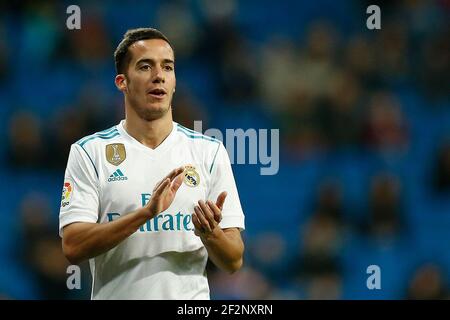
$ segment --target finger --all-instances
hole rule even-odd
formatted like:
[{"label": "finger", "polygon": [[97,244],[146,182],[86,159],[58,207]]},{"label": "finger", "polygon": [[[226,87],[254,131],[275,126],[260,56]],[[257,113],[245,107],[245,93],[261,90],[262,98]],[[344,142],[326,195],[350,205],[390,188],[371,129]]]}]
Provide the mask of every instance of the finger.
[{"label": "finger", "polygon": [[163,182],[154,190],[153,197],[157,197],[161,195],[170,184],[170,179],[166,178],[168,179],[163,180]]},{"label": "finger", "polygon": [[194,233],[196,236],[200,236],[200,234],[202,230],[201,226],[195,213],[192,214],[192,219],[194,226]]},{"label": "finger", "polygon": [[[196,208],[194,208],[193,219],[194,226],[195,226],[197,231],[201,232],[205,232],[205,230],[207,230],[206,226],[204,227],[200,218],[202,215],[201,213],[198,213],[198,208],[199,210],[198,206],[196,210]],[[194,221],[195,218],[195,223]]]},{"label": "finger", "polygon": [[184,167],[179,167],[174,169],[165,177],[168,178],[172,181],[180,174],[183,172],[184,172]]},{"label": "finger", "polygon": [[217,207],[218,206],[211,201],[209,200],[208,199],[207,204],[208,206],[212,212],[213,212],[215,221],[218,223],[220,222],[222,218],[222,214],[220,209]]},{"label": "finger", "polygon": [[207,230],[205,231],[210,232],[212,231],[208,221],[205,217],[200,207],[196,206],[195,205],[194,210],[201,225],[200,231],[201,230]]},{"label": "finger", "polygon": [[197,216],[196,213],[193,213],[192,216],[192,221],[194,225],[194,227],[198,230],[202,230],[202,228]]},{"label": "finger", "polygon": [[222,211],[224,202],[226,197],[227,197],[227,193],[228,192],[224,191],[220,193],[217,199],[216,204],[218,208]]},{"label": "finger", "polygon": [[205,203],[205,202],[201,200],[198,202],[203,212],[205,217],[207,220],[212,230],[214,229],[216,225],[216,220],[215,222],[214,216],[212,212],[209,208]]},{"label": "finger", "polygon": [[155,192],[158,187],[166,180],[164,179],[161,180],[157,183],[153,189],[153,192]]},{"label": "finger", "polygon": [[180,173],[184,172],[184,167],[178,167],[180,168],[173,169],[167,176],[157,183],[153,190],[153,191],[157,191],[156,190],[166,179],[170,179],[171,182],[176,176],[182,174]]},{"label": "finger", "polygon": [[184,175],[183,174],[184,171],[180,172],[182,173],[177,174],[179,175],[173,180],[171,187],[173,192],[176,192],[178,190],[182,183]]}]

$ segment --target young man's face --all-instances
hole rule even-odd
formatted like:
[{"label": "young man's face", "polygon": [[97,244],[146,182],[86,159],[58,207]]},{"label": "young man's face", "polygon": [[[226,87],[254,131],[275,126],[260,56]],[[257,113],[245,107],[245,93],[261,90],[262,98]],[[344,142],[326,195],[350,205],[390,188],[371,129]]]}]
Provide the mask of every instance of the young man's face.
[{"label": "young man's face", "polygon": [[138,116],[148,121],[160,118],[169,111],[176,84],[174,68],[174,54],[172,49],[166,41],[159,39],[137,41],[128,48],[131,60],[128,66],[125,79],[127,88],[125,93],[131,106],[136,112]]}]

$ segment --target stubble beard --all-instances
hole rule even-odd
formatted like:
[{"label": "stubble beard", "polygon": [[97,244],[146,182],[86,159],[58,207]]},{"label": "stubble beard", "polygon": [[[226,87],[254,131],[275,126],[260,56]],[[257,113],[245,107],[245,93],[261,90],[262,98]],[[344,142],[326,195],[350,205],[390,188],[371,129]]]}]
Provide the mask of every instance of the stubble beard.
[{"label": "stubble beard", "polygon": [[170,101],[166,104],[161,105],[158,107],[148,107],[144,105],[143,105],[134,99],[130,99],[129,104],[134,111],[136,113],[138,117],[146,121],[153,121],[161,118],[167,114],[171,108],[171,98]]},{"label": "stubble beard", "polygon": [[131,104],[131,106],[138,116],[140,118],[147,121],[151,121],[159,119],[166,115],[167,113],[170,109],[170,104],[167,104],[167,106],[162,106],[158,108],[152,108],[142,107],[135,104]]},{"label": "stubble beard", "polygon": [[[157,108],[153,107],[149,108],[144,105],[149,102],[146,102],[143,106],[137,99],[133,99],[133,94],[130,94],[128,98],[128,102],[131,107],[137,115],[140,118],[146,121],[153,121],[161,118],[167,114],[171,108],[172,98],[171,96],[166,106],[165,104]],[[131,84],[131,80],[127,79],[130,86]],[[132,92],[134,90],[130,88]]]}]

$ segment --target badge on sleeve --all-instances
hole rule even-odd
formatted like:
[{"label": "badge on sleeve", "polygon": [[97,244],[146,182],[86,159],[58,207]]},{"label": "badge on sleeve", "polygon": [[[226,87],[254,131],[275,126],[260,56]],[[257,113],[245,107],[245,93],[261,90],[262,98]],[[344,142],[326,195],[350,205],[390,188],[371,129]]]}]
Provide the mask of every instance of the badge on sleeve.
[{"label": "badge on sleeve", "polygon": [[73,193],[73,182],[69,179],[66,178],[63,186],[62,192],[61,207],[64,208],[69,205],[70,205],[70,200]]},{"label": "badge on sleeve", "polygon": [[190,187],[195,187],[199,185],[200,181],[200,177],[198,173],[196,172],[195,167],[191,165],[186,165],[188,166],[185,166],[184,178],[183,180],[186,185]]},{"label": "badge on sleeve", "polygon": [[124,144],[120,143],[113,143],[115,144],[110,144],[106,145],[106,158],[108,162],[116,166],[117,166],[123,162],[126,158],[126,152]]}]

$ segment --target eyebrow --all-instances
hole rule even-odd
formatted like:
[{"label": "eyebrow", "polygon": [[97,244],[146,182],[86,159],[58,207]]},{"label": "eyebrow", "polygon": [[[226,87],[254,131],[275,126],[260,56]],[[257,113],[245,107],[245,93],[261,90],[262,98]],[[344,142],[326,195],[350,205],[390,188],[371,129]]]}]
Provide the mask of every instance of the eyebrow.
[{"label": "eyebrow", "polygon": [[[155,60],[153,59],[147,58],[143,58],[145,59],[141,59],[136,62],[136,65],[138,65],[138,64],[146,62],[151,64],[155,64]],[[174,64],[174,61],[170,59],[163,59],[162,62],[166,64],[167,63]]]}]

